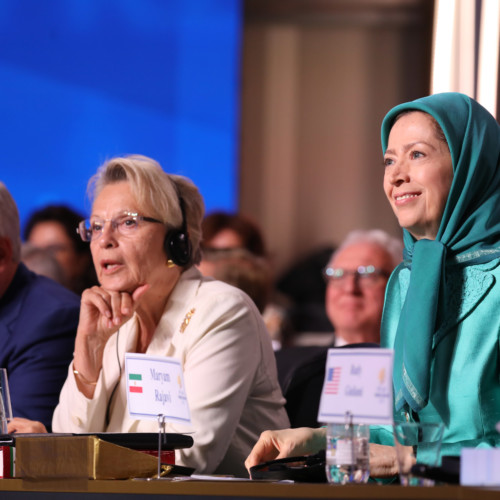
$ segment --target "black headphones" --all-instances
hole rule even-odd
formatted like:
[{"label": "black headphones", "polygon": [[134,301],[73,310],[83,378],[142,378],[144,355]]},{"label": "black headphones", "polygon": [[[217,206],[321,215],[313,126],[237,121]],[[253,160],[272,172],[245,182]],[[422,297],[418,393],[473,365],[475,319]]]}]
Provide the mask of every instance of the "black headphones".
[{"label": "black headphones", "polygon": [[167,257],[175,264],[181,267],[185,266],[190,262],[192,250],[191,247],[191,243],[188,237],[184,202],[183,198],[177,193],[182,216],[182,226],[178,229],[173,229],[168,231],[164,242],[164,246]]}]

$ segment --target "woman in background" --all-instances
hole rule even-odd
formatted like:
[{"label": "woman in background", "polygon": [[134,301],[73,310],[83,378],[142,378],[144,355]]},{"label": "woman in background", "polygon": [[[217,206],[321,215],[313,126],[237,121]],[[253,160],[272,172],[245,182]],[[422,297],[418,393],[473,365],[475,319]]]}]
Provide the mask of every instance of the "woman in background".
[{"label": "woman in background", "polygon": [[281,348],[284,335],[289,327],[286,308],[279,303],[274,288],[274,279],[271,261],[267,253],[264,239],[261,229],[251,218],[242,214],[216,211],[207,215],[202,222],[202,231],[203,235],[201,260],[198,267],[202,274],[226,282],[243,290],[252,298],[262,314],[267,328],[272,340],[273,349],[277,350]]},{"label": "woman in background", "polygon": [[81,240],[75,229],[83,218],[79,213],[64,205],[49,205],[32,213],[24,229],[24,241],[31,246],[27,247],[24,253],[28,267],[32,264],[35,272],[43,271],[43,264],[33,262],[34,252],[30,247],[41,249],[51,253],[59,265],[62,272],[62,277],[56,280],[79,295],[86,289],[97,284],[97,280],[89,248],[87,244]]}]

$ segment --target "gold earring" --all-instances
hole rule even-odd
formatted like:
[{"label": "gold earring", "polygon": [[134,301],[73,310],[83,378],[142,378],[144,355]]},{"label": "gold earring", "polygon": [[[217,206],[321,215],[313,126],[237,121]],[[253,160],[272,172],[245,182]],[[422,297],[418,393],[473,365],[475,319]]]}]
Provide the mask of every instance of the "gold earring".
[{"label": "gold earring", "polygon": [[167,262],[167,266],[168,268],[172,268],[175,267],[175,263],[170,259],[168,259]]}]

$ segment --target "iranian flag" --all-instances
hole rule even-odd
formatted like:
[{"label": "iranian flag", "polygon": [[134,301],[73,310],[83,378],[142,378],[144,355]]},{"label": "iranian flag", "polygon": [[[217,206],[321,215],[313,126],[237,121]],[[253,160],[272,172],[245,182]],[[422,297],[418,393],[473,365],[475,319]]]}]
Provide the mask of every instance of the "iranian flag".
[{"label": "iranian flag", "polygon": [[139,374],[130,373],[129,376],[129,391],[132,393],[141,393],[143,392],[142,381],[142,376],[143,375]]}]

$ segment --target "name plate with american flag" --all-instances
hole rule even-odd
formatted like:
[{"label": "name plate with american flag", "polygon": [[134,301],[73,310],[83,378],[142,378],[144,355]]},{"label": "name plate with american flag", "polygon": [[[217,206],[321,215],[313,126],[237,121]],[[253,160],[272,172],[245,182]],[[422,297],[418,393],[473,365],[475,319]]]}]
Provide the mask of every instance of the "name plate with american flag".
[{"label": "name plate with american flag", "polygon": [[129,415],[133,418],[140,419],[157,419],[160,414],[165,420],[187,424],[191,423],[190,413],[180,360],[170,357],[161,357],[132,353],[125,353],[125,365],[127,385],[127,399]]},{"label": "name plate with american flag", "polygon": [[374,424],[393,425],[393,401],[392,382],[393,350],[378,348],[333,348],[328,350],[324,381],[318,415],[318,421],[326,423],[346,423],[346,414],[352,417],[352,424]]}]

